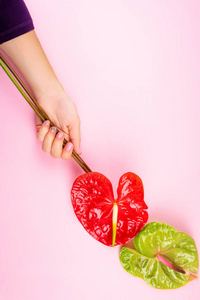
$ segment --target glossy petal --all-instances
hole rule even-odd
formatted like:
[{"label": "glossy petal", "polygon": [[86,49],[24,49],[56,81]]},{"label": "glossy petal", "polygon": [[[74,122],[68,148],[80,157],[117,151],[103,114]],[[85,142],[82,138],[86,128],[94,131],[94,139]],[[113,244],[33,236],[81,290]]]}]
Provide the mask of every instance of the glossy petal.
[{"label": "glossy petal", "polygon": [[[118,219],[119,219],[117,227],[117,235],[116,240],[117,244],[124,244],[138,233],[146,223],[148,219],[148,214],[146,210],[148,208],[144,200],[144,192],[142,180],[135,173],[128,172],[123,175],[120,178],[118,187],[117,192],[118,197],[116,201],[118,205]],[[123,233],[126,232],[126,235]]]},{"label": "glossy petal", "polygon": [[[135,276],[142,278],[148,284],[156,288],[163,289],[167,289],[178,288],[197,278],[198,272],[198,255],[194,240],[187,234],[178,232],[177,230],[166,224],[157,222],[153,222],[146,225],[134,239],[135,250],[130,249],[123,247],[120,252],[120,260],[122,265],[126,271]],[[162,262],[160,258],[163,258],[170,263],[172,267],[168,266]]]},{"label": "glossy petal", "polygon": [[119,186],[117,192],[119,197],[115,200],[114,198],[112,185],[108,178],[102,174],[97,172],[91,172],[82,175],[77,178],[72,186],[71,195],[72,204],[77,217],[87,232],[100,242],[108,246],[112,246],[112,221],[113,207],[114,203],[117,203],[118,207],[117,228],[115,245],[120,245],[125,243],[136,235],[140,229],[144,226],[148,219],[148,215],[146,211],[147,207],[143,199],[144,195],[142,182],[140,178],[133,173],[129,172],[122,176],[119,181]]}]

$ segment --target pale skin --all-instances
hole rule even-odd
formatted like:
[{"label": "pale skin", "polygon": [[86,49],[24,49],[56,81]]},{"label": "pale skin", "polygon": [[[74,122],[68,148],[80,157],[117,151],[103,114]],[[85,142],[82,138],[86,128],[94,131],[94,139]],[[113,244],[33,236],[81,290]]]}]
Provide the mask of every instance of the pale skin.
[{"label": "pale skin", "polygon": [[[75,103],[71,99],[65,92],[62,86],[52,68],[43,50],[34,30],[31,31],[4,43],[0,45],[0,47],[11,59],[29,85],[37,101],[44,110],[55,125],[62,129],[62,131],[56,133],[55,127],[51,129],[48,121],[42,123],[41,119],[35,114],[36,130],[37,139],[42,143],[42,150],[45,152],[50,153],[53,158],[58,158],[60,157],[65,160],[70,159],[73,149],[76,153],[81,154],[80,144],[81,140],[80,133],[80,120]],[[65,137],[69,141],[63,149],[63,141]],[[70,145],[72,148],[68,149]]]}]

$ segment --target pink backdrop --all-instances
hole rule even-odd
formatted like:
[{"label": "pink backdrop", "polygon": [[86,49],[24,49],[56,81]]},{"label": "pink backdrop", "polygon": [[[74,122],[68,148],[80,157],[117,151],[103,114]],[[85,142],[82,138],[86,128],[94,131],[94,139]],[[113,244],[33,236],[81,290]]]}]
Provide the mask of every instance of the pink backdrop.
[{"label": "pink backdrop", "polygon": [[[124,173],[130,171],[140,176],[144,184],[146,202],[149,207],[149,221],[161,221],[191,235],[200,250],[200,140],[199,136],[200,122],[200,38],[199,34],[200,18],[200,2],[196,0],[141,1],[127,0],[87,0],[83,1],[77,0],[25,0],[33,19],[37,34],[52,65],[67,93],[76,104],[81,121],[81,137],[82,157],[92,170],[100,172],[107,176],[113,184],[115,197],[119,178]],[[81,226],[73,212],[70,197],[70,190],[75,179],[84,172],[73,159],[66,161],[53,159],[50,155],[42,152],[40,142],[36,141],[34,118],[34,113],[2,70],[0,70],[1,145],[0,150],[1,170],[0,193],[0,300],[61,300],[144,299],[200,299],[200,281],[194,281],[178,290],[156,290],[145,284],[141,279],[133,277],[122,269],[118,258],[120,247],[109,248],[94,240]]]}]

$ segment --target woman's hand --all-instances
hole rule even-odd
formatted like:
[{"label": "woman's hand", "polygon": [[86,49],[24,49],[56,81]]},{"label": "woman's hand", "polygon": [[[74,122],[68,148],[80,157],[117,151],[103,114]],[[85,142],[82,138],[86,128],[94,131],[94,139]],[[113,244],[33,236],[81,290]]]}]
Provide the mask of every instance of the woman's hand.
[{"label": "woman's hand", "polygon": [[62,129],[64,136],[61,136],[61,133],[56,135],[56,131],[50,130],[48,123],[43,124],[37,115],[36,116],[37,137],[39,141],[43,142],[42,147],[43,151],[51,153],[51,156],[56,158],[61,157],[64,159],[70,159],[72,152],[72,148],[69,152],[65,149],[71,144],[68,143],[63,151],[62,146],[64,137],[73,144],[74,151],[78,154],[80,154],[80,121],[75,104],[65,93],[63,88],[52,68],[43,50],[34,30],[3,43],[0,48],[8,55],[29,85],[36,99],[54,124]]},{"label": "woman's hand", "polygon": [[[40,105],[44,110],[54,124],[62,130],[62,131],[57,130],[57,128],[53,127],[50,128],[50,122],[46,121],[42,123],[41,119],[36,115],[36,132],[37,138],[42,144],[42,150],[45,152],[50,153],[53,158],[58,158],[60,157],[65,160],[70,159],[73,149],[77,154],[81,154],[80,145],[81,138],[80,137],[80,119],[78,115],[75,103],[63,92],[56,95],[47,98],[43,97],[37,100]],[[63,149],[63,143],[64,138],[69,141]]]}]

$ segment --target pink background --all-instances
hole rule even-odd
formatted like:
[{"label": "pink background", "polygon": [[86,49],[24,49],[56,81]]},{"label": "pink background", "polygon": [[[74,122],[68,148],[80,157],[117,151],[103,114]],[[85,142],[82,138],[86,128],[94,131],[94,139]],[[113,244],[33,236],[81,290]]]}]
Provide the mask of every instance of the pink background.
[{"label": "pink background", "polygon": [[[145,200],[149,208],[149,221],[161,221],[191,235],[200,250],[200,140],[199,136],[200,122],[200,37],[199,33],[200,19],[200,2],[196,0],[141,1],[127,0],[113,0],[107,1],[81,0],[25,0],[34,21],[36,32],[55,71],[66,91],[76,104],[81,121],[81,137],[82,157],[92,170],[102,173],[110,179],[113,185],[115,197],[120,176],[129,171],[134,172],[142,178],[145,191]],[[1,169],[0,194],[0,300],[71,300],[134,299],[200,299],[200,281],[194,281],[178,290],[157,290],[150,287],[141,280],[126,273],[121,266],[118,258],[120,247],[109,248],[94,240],[82,227],[74,215],[70,198],[70,190],[75,179],[84,172],[73,159],[67,161],[53,159],[50,155],[43,152],[35,134],[34,113],[5,74],[1,68],[0,73],[1,143],[0,151]]]}]

